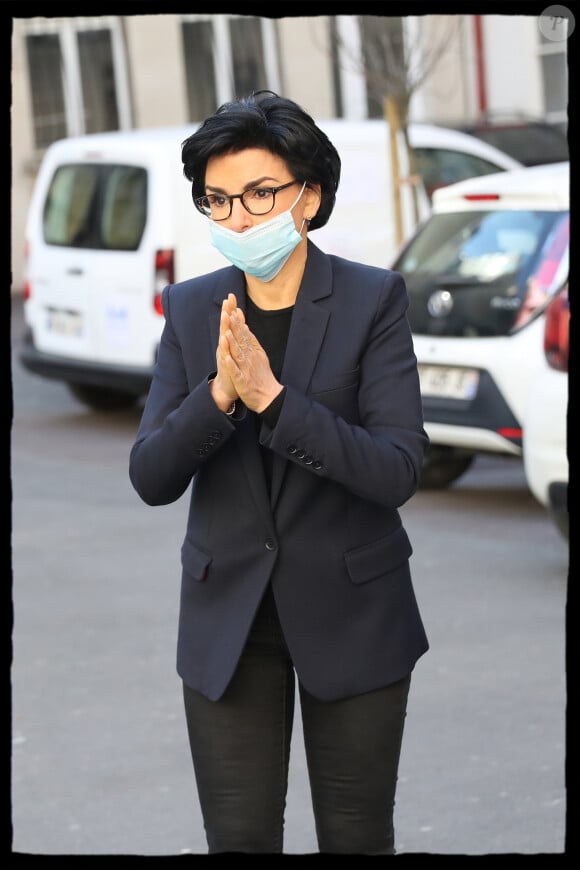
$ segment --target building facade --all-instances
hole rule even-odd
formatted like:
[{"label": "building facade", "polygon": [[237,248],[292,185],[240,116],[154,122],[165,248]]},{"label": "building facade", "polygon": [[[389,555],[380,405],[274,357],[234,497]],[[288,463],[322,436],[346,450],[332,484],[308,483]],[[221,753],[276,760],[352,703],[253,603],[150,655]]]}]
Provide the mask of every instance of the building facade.
[{"label": "building facade", "polygon": [[24,272],[26,215],[38,167],[46,147],[55,139],[87,133],[198,122],[229,98],[266,87],[298,101],[317,119],[381,117],[385,92],[403,74],[407,90],[409,120],[451,125],[476,120],[486,112],[515,112],[561,124],[567,121],[566,41],[545,39],[536,16],[502,16],[434,15],[400,18],[380,16],[328,16],[263,18],[245,15],[159,14],[151,15],[13,19],[11,132],[12,136],[12,292],[21,292]]}]

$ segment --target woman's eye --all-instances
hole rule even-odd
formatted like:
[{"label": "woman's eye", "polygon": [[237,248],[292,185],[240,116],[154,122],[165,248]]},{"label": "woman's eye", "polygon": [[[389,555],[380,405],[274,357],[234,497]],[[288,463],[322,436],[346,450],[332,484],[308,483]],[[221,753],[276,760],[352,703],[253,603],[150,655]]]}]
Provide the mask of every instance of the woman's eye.
[{"label": "woman's eye", "polygon": [[225,206],[227,201],[227,197],[217,195],[213,195],[208,197],[209,202],[212,207],[220,208]]},{"label": "woman's eye", "polygon": [[252,189],[248,192],[251,198],[257,200],[261,200],[261,201],[269,199],[272,195],[271,190],[264,188],[256,188]]}]

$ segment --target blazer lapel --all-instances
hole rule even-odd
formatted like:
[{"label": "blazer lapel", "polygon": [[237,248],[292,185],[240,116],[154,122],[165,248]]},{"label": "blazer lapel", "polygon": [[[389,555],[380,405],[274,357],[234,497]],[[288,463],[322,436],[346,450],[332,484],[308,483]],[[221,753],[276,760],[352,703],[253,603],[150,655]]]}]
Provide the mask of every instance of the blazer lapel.
[{"label": "blazer lapel", "polygon": [[233,266],[220,271],[219,280],[213,291],[213,296],[214,308],[210,311],[209,318],[209,328],[211,340],[211,344],[215,367],[215,353],[219,336],[219,329],[222,304],[224,300],[230,292],[235,294],[239,306],[245,313],[246,305],[246,299],[245,282],[243,274],[240,270]]},{"label": "blazer lapel", "polygon": [[[332,292],[332,272],[329,258],[309,240],[306,267],[296,302],[292,318],[281,377],[282,383],[293,387],[303,393],[307,392],[321,348],[330,315],[329,309],[318,304],[320,299],[330,296]],[[277,501],[288,461],[277,454],[274,459],[272,481],[271,503],[273,508]]]}]

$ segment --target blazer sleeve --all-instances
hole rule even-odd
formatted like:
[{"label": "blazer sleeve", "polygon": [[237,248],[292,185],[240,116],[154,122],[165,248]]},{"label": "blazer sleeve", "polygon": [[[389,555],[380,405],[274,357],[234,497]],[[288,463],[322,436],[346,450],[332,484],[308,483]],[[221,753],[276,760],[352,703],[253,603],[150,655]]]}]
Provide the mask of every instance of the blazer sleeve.
[{"label": "blazer sleeve", "polygon": [[[288,385],[278,421],[273,429],[264,424],[261,431],[261,442],[288,460],[317,475],[337,482],[354,494],[387,507],[399,507],[413,495],[417,488],[428,440],[424,427],[417,363],[407,316],[408,297],[403,278],[398,273],[386,271],[376,310],[363,346],[350,351],[359,355],[359,366],[352,384],[343,384],[344,409],[355,407],[355,412],[343,413],[341,406],[341,390],[312,390],[308,396]],[[353,340],[347,323],[341,333],[333,335],[333,347],[325,347],[323,352],[344,356],[347,344]]]},{"label": "blazer sleeve", "polygon": [[212,374],[208,367],[207,376],[190,388],[179,338],[172,322],[171,301],[171,289],[169,285],[163,291],[162,302],[165,319],[152,381],[135,441],[130,452],[129,475],[132,484],[142,500],[151,505],[163,505],[176,501],[185,491],[199,468],[210,460],[223,446],[235,431],[235,420],[224,414],[216,405],[209,390],[208,376]]}]

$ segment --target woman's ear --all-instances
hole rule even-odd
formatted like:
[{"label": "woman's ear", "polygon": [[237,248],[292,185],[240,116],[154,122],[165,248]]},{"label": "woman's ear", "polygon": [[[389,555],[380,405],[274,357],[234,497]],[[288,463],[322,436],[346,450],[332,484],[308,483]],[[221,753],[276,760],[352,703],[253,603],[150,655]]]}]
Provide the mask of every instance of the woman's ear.
[{"label": "woman's ear", "polygon": [[304,217],[307,221],[311,221],[318,212],[321,202],[321,187],[318,183],[317,184],[309,185],[305,188],[305,194]]}]

